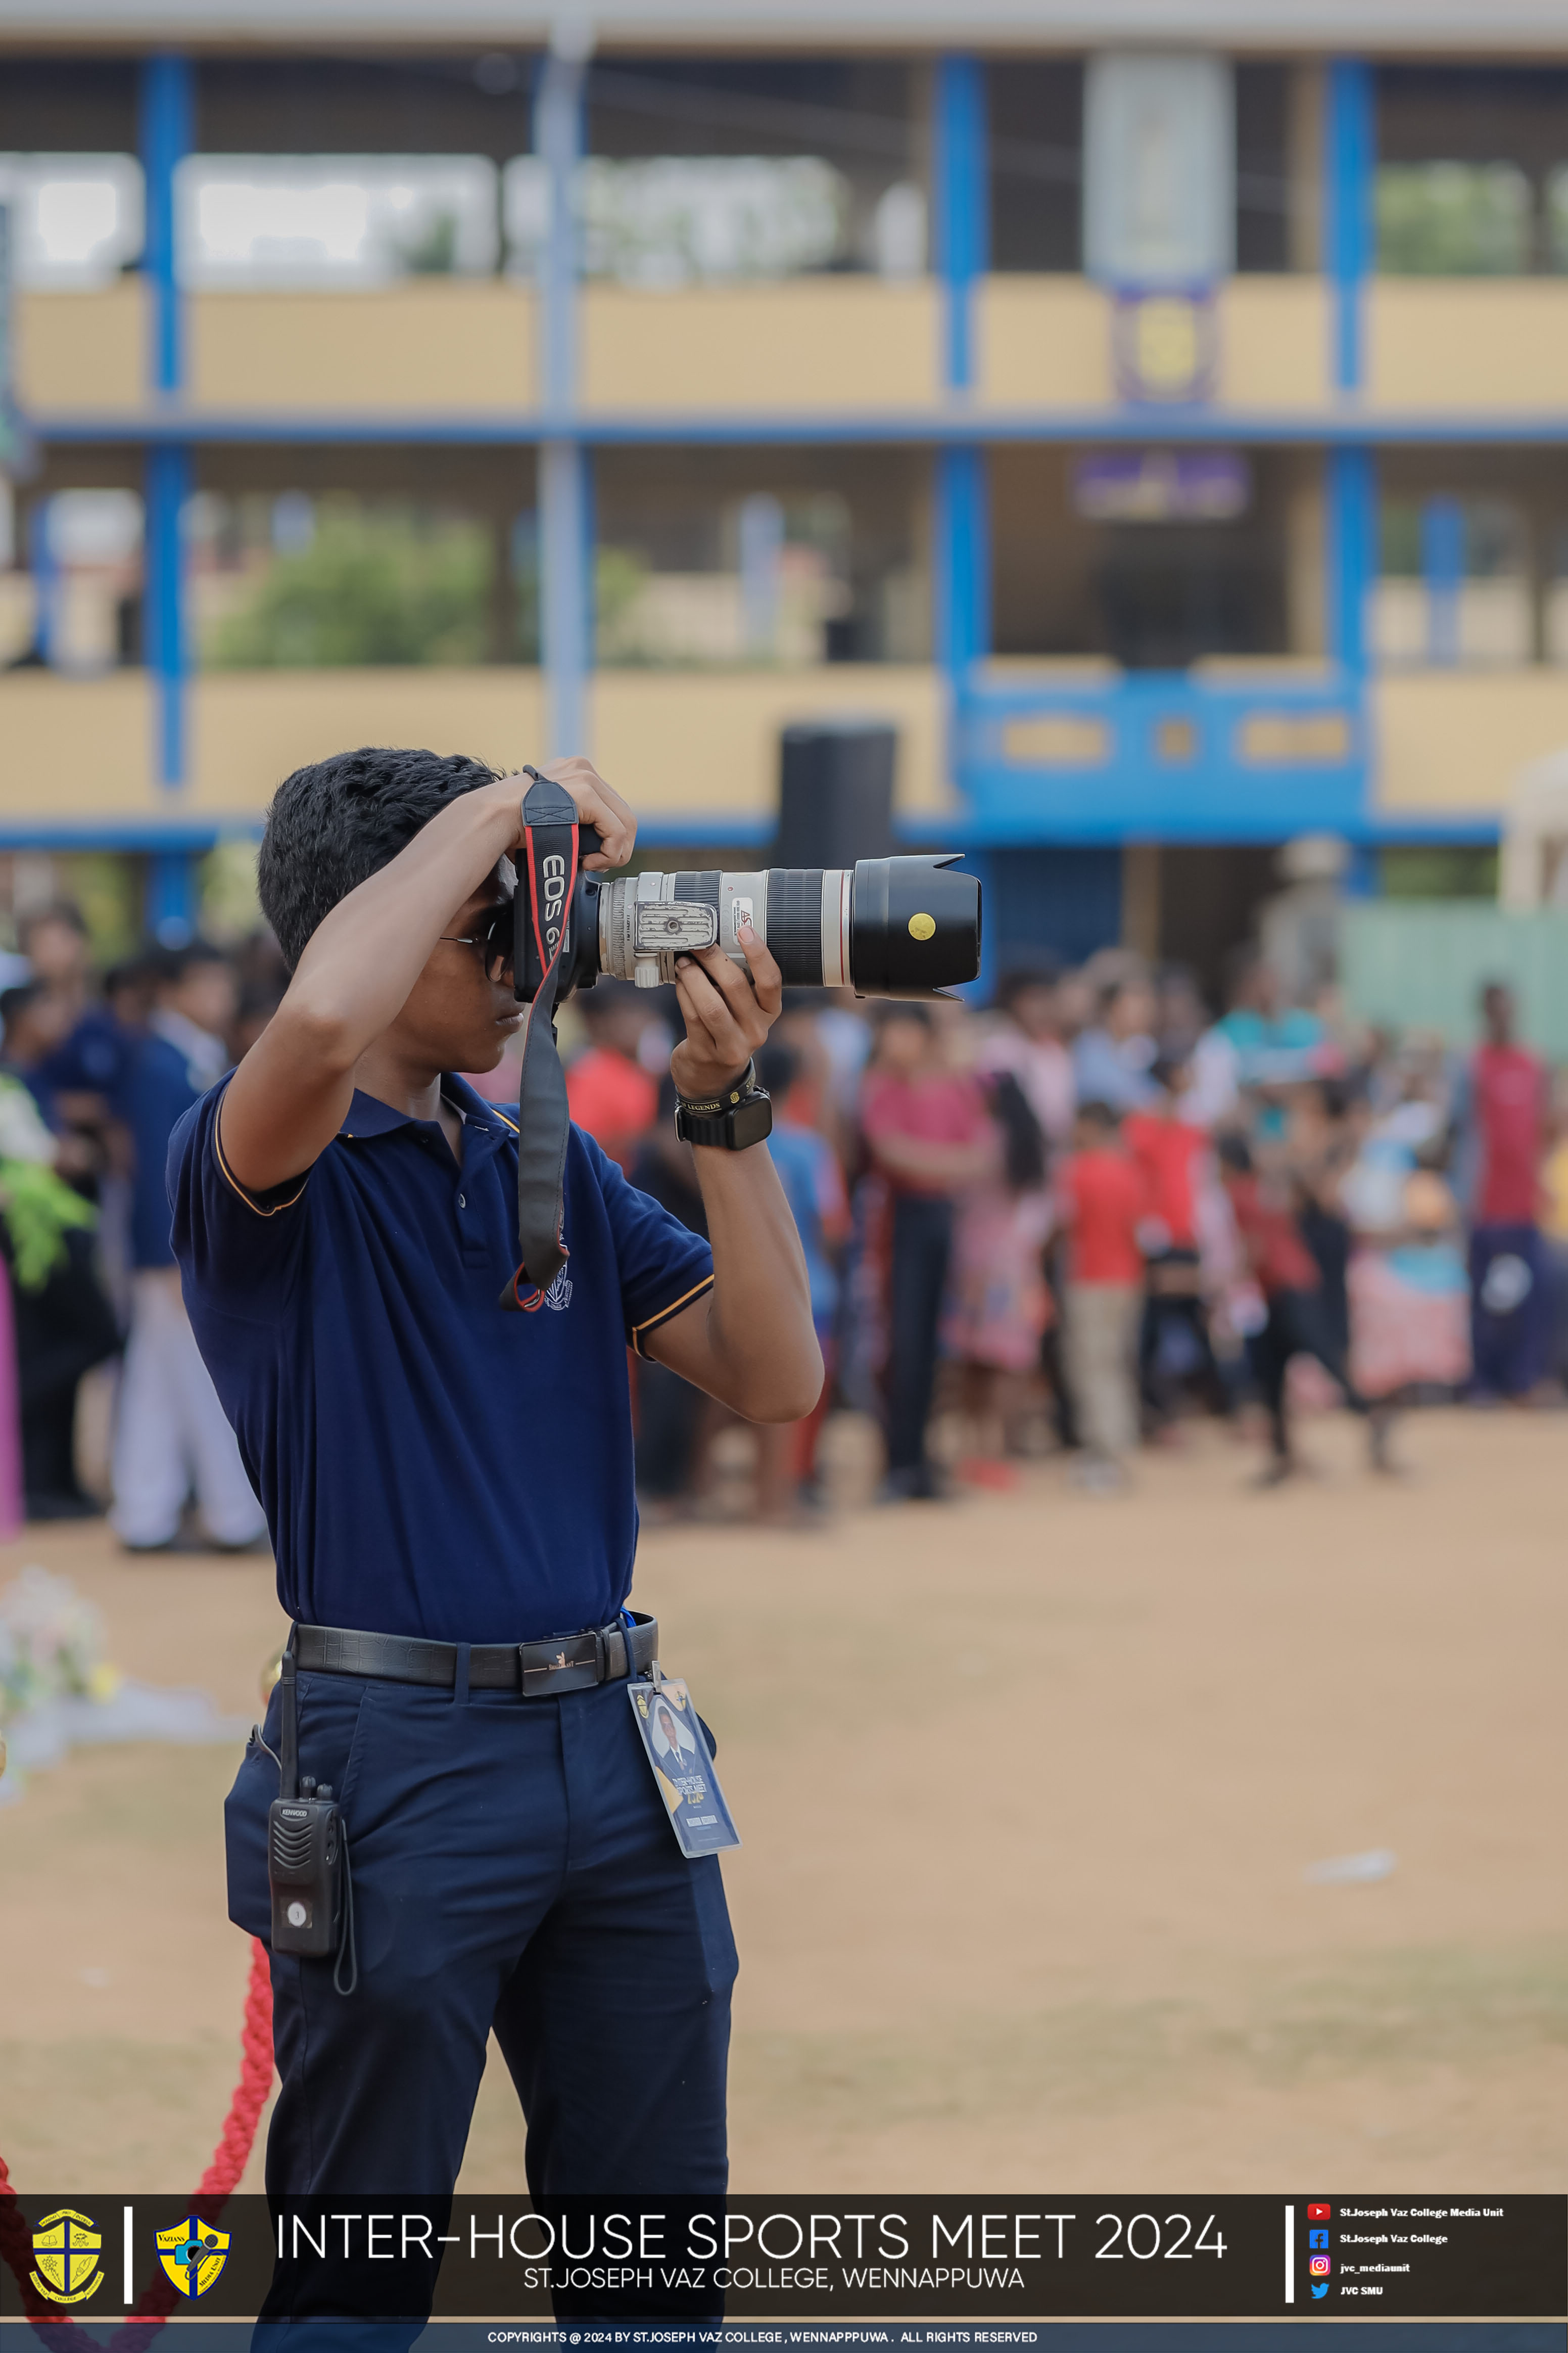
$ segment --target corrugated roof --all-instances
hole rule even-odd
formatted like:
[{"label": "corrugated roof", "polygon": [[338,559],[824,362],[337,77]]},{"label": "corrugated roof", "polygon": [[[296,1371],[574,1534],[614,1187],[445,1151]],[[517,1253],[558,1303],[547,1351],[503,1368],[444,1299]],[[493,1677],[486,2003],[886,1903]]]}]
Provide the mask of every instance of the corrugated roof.
[{"label": "corrugated roof", "polygon": [[1211,45],[1238,51],[1285,50],[1427,55],[1562,56],[1568,53],[1568,11],[1560,0],[599,0],[591,9],[530,5],[528,0],[0,0],[0,41],[54,46],[89,40],[137,47],[167,43],[299,47],[322,44],[539,46],[550,38],[552,23],[591,21],[600,44],[747,48],[931,47],[1079,49],[1121,43]]}]

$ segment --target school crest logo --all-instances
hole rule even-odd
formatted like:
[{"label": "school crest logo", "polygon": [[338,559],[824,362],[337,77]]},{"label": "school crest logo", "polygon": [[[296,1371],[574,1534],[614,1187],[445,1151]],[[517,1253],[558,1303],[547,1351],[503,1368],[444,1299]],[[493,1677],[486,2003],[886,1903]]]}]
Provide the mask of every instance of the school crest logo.
[{"label": "school crest logo", "polygon": [[46,2299],[59,2305],[74,2305],[89,2299],[103,2283],[100,2264],[102,2240],[92,2220],[76,2210],[61,2209],[44,2218],[31,2234],[37,2267],[30,2274],[32,2284]]},{"label": "school crest logo", "polygon": [[182,2295],[194,2300],[205,2295],[215,2284],[225,2266],[230,2237],[193,2214],[178,2224],[154,2233],[160,2262],[172,2283]]},{"label": "school crest logo", "polygon": [[544,1303],[556,1312],[565,1311],[570,1303],[573,1287],[566,1267],[563,1265],[544,1296]]}]

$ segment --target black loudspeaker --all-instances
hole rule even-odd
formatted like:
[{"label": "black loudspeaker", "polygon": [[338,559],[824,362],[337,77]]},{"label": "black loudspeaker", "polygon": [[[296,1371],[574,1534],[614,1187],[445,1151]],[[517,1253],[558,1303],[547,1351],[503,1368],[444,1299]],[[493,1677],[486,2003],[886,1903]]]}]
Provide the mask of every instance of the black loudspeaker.
[{"label": "black loudspeaker", "polygon": [[782,730],[779,828],[774,856],[780,867],[852,868],[858,859],[886,857],[893,851],[892,805],[897,733],[890,723],[875,719],[828,719],[792,725]]}]

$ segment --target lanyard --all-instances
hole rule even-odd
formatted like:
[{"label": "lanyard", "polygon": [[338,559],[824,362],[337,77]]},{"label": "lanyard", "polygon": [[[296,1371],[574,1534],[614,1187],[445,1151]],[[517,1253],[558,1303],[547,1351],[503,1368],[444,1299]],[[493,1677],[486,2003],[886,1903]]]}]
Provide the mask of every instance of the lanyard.
[{"label": "lanyard", "polygon": [[521,997],[533,973],[540,975],[527,1013],[519,1096],[518,1229],[520,1261],[500,1294],[502,1308],[530,1312],[537,1310],[569,1255],[562,1240],[564,1171],[570,1124],[565,1080],[558,1053],[553,1017],[562,958],[566,950],[578,861],[577,810],[565,790],[529,767],[524,772],[533,779],[521,803],[524,837],[514,909],[514,986]]}]

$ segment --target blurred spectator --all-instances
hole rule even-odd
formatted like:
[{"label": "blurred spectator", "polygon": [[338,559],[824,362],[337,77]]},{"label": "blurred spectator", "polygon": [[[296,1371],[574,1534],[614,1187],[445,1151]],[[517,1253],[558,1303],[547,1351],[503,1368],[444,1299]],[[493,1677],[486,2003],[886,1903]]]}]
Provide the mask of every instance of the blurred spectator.
[{"label": "blurred spectator", "polygon": [[1173,1419],[1179,1389],[1189,1383],[1198,1387],[1213,1409],[1224,1411],[1226,1399],[1208,1333],[1198,1220],[1204,1173],[1212,1151],[1208,1136],[1184,1116],[1194,1081],[1191,1061],[1176,1057],[1157,1061],[1151,1075],[1160,1092],[1153,1108],[1128,1114],[1122,1124],[1122,1136],[1142,1179],[1143,1199],[1139,1236],[1145,1263],[1146,1288],[1139,1349],[1140,1383],[1144,1400],[1159,1424]]},{"label": "blurred spectator", "polygon": [[[1469,1295],[1458,1204],[1442,1172],[1442,1142],[1428,1143],[1419,1155],[1388,1129],[1370,1134],[1344,1190],[1356,1234],[1349,1277],[1352,1342],[1351,1372],[1358,1388],[1371,1399],[1405,1398],[1433,1390],[1452,1397],[1470,1377]],[[1373,1181],[1359,1181],[1365,1168]]]},{"label": "blurred spectator", "polygon": [[932,1401],[941,1318],[952,1247],[955,1198],[964,1187],[986,1176],[994,1162],[994,1138],[979,1086],[973,1075],[952,1069],[941,1054],[930,1011],[923,1004],[893,1003],[883,1008],[861,1093],[861,1124],[870,1157],[889,1193],[884,1244],[888,1310],[885,1381],[888,1461],[884,1493],[889,1499],[934,1497],[941,1489],[928,1452],[926,1427]]},{"label": "blurred spectator", "polygon": [[1200,1038],[1194,1052],[1194,1117],[1213,1130],[1235,1116],[1242,1089],[1287,1086],[1312,1075],[1314,1052],[1322,1043],[1324,1032],[1319,1017],[1302,1008],[1284,1006],[1279,976],[1253,946],[1241,949],[1231,958],[1227,1013]]},{"label": "blurred spectator", "polygon": [[808,1275],[814,1323],[826,1366],[824,1388],[814,1413],[795,1424],[758,1426],[758,1514],[766,1520],[786,1522],[798,1513],[803,1489],[814,1493],[816,1442],[832,1393],[834,1341],[840,1287],[836,1258],[848,1234],[848,1203],[837,1158],[825,1136],[797,1113],[816,1108],[810,1098],[795,1104],[801,1059],[793,1047],[772,1039],[756,1058],[758,1079],[773,1098],[773,1126],[768,1147],[799,1233]]},{"label": "blurred spectator", "polygon": [[658,1084],[638,1060],[638,1050],[652,1016],[646,994],[628,983],[604,978],[575,1000],[591,1042],[572,1062],[565,1076],[572,1120],[597,1141],[607,1155],[629,1173],[642,1136],[654,1119]]},{"label": "blurred spectator", "polygon": [[31,1096],[15,1078],[0,1078],[0,1248],[8,1269],[26,1508],[30,1520],[95,1516],[99,1507],[77,1483],[74,1444],[77,1392],[83,1374],[115,1353],[119,1338],[113,1314],[96,1279],[90,1230],[95,1213],[55,1171],[58,1145],[49,1134]]},{"label": "blurred spectator", "polygon": [[1138,1442],[1137,1345],[1143,1289],[1143,1260],[1138,1234],[1146,1206],[1143,1179],[1123,1140],[1118,1110],[1108,1103],[1091,1099],[1079,1105],[1073,1147],[1056,1178],[1057,1215],[1066,1235],[1067,1271],[1064,1291],[1064,1365],[1083,1455],[1074,1472],[1078,1482],[1095,1492],[1109,1493],[1127,1483],[1127,1459]]},{"label": "blurred spectator", "polygon": [[1108,983],[1100,997],[1096,1026],[1081,1030],[1071,1050],[1079,1103],[1093,1101],[1109,1104],[1118,1114],[1150,1104],[1157,1092],[1149,1075],[1158,1052],[1152,1034],[1157,1010],[1153,991],[1142,975],[1127,974]]},{"label": "blurred spectator", "polygon": [[1042,1137],[1051,1148],[1060,1147],[1070,1139],[1077,1093],[1073,1056],[1061,1034],[1060,972],[1041,965],[1005,973],[996,990],[996,1020],[989,1030],[980,1050],[979,1066],[983,1072],[1009,1072],[1018,1085]]},{"label": "blurred spectator", "polygon": [[[638,1358],[636,1365],[635,1476],[640,1506],[651,1506],[650,1517],[672,1516],[678,1506],[689,1502],[701,1484],[703,1446],[720,1409],[680,1376],[650,1358]],[[668,1074],[652,1093],[647,1130],[636,1149],[629,1174],[631,1180],[695,1234],[707,1238],[707,1219],[690,1145],[677,1136],[674,1126],[677,1089]]]},{"label": "blurred spectator", "polygon": [[44,1076],[45,1065],[63,1043],[73,1023],[68,1003],[54,995],[44,982],[35,979],[0,993],[0,1022],[3,1026],[3,1043],[0,1047],[0,1071],[19,1081],[29,1092],[47,1126],[53,1132],[58,1124],[55,1091]]},{"label": "blurred spectator", "polygon": [[1547,1090],[1545,1070],[1534,1055],[1514,1041],[1514,997],[1507,986],[1493,983],[1481,992],[1485,1040],[1471,1063],[1471,1104],[1477,1170],[1469,1250],[1475,1387],[1481,1398],[1522,1398],[1542,1380],[1546,1370],[1552,1335],[1547,1257],[1539,1222],[1542,1203],[1541,1174],[1546,1139]]},{"label": "blurred spectator", "polygon": [[119,1108],[134,1154],[132,1208],[132,1306],[114,1444],[112,1525],[127,1550],[167,1550],[178,1543],[184,1507],[193,1488],[209,1536],[223,1549],[246,1549],[264,1535],[264,1518],[243,1469],[236,1440],[196,1347],[186,1315],[172,1250],[165,1167],[170,1135],[180,1116],[221,1078],[230,1064],[226,1037],[237,1010],[231,967],[218,951],[200,944],[161,952],[151,961],[153,1007],[122,1082]]},{"label": "blurred spectator", "polygon": [[35,976],[48,991],[63,1015],[60,1040],[44,1059],[37,1074],[52,1098],[59,1098],[60,1117],[72,1127],[101,1127],[105,1109],[123,1073],[127,1051],[125,1032],[111,1006],[94,997],[87,923],[75,906],[63,902],[33,916],[22,928],[21,940]]},{"label": "blurred spectator", "polygon": [[1054,1312],[1042,1257],[1053,1214],[1046,1187],[1046,1139],[1018,1077],[1010,1070],[989,1071],[984,1078],[987,1104],[1002,1143],[1001,1166],[964,1191],[960,1200],[949,1313],[944,1328],[945,1343],[963,1368],[962,1402],[971,1429],[971,1454],[960,1467],[963,1475],[989,1484],[1010,1483],[1015,1474],[996,1468],[1016,1441],[1028,1398],[1025,1384],[1038,1366],[1042,1338]]},{"label": "blurred spectator", "polygon": [[1387,1407],[1372,1404],[1352,1383],[1345,1353],[1326,1324],[1320,1306],[1321,1272],[1300,1233],[1291,1201],[1289,1181],[1281,1171],[1260,1178],[1247,1142],[1237,1134],[1221,1137],[1218,1155],[1250,1272],[1266,1305],[1263,1327],[1248,1336],[1247,1350],[1269,1423],[1270,1458],[1259,1483],[1277,1486],[1301,1468],[1293,1445],[1288,1409],[1288,1372],[1292,1358],[1300,1355],[1316,1359],[1340,1386],[1352,1410],[1368,1419],[1373,1468],[1386,1471]]}]

